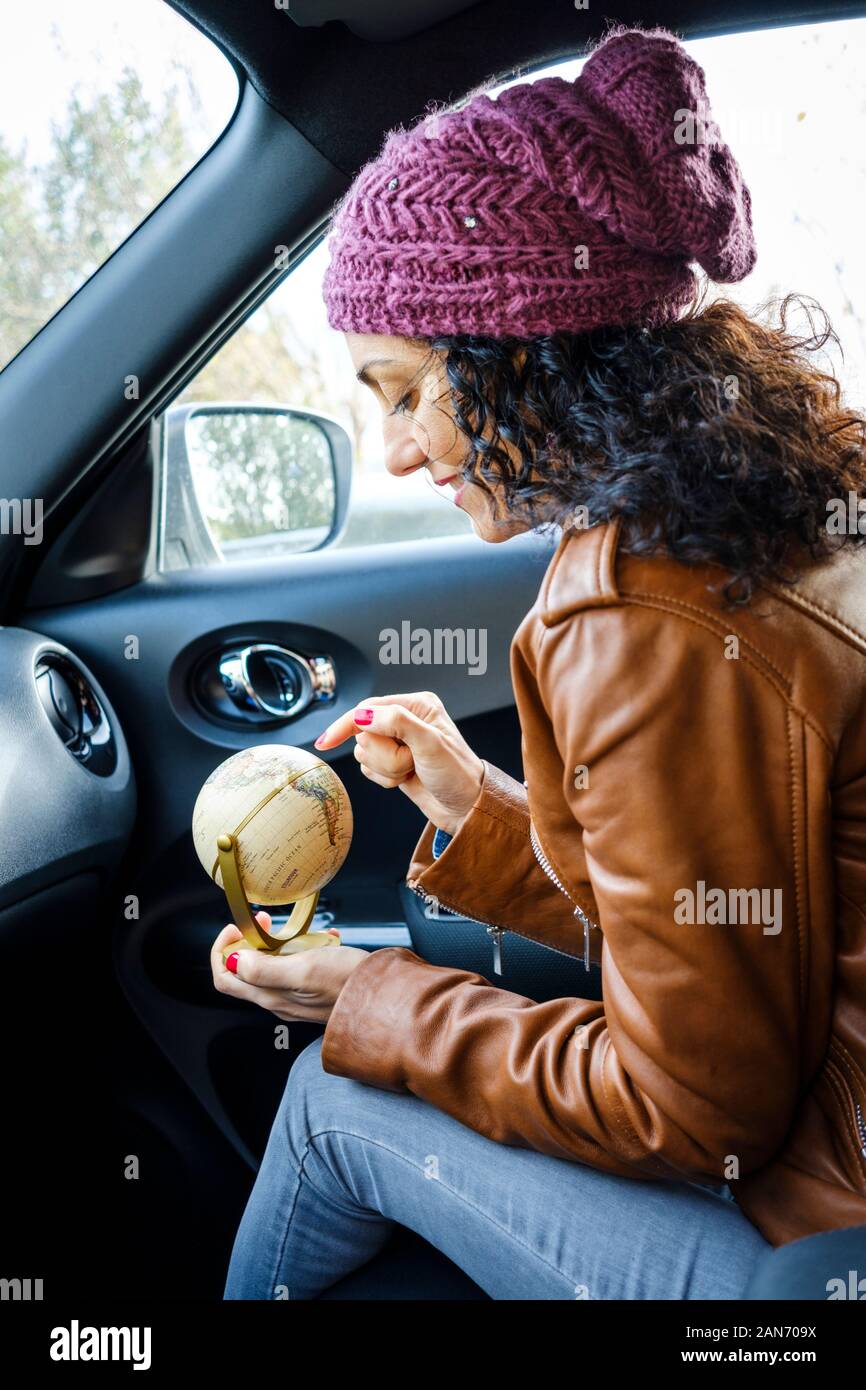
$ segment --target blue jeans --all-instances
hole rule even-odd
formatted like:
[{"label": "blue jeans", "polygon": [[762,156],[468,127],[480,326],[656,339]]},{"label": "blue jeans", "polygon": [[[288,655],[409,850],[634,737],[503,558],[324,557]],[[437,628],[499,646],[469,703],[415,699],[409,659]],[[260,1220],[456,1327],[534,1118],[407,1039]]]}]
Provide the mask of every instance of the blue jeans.
[{"label": "blue jeans", "polygon": [[382,1250],[395,1223],[412,1229],[443,1252],[493,1298],[509,1300],[640,1299],[690,1300],[740,1297],[766,1242],[729,1197],[695,1184],[631,1179],[490,1140],[411,1094],[389,1092],[322,1071],[320,1038],[301,1052],[292,1069],[233,1248],[224,1298],[309,1300]]}]

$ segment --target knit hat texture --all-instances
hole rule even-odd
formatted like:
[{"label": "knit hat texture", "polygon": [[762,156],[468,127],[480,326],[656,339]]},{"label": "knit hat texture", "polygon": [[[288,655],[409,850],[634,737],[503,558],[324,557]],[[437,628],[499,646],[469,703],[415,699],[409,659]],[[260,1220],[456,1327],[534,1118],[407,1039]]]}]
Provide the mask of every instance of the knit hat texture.
[{"label": "knit hat texture", "polygon": [[380,154],[360,171],[333,215],[323,291],[330,325],[344,331],[425,337],[450,334],[528,337],[607,325],[657,326],[676,317],[695,293],[694,261],[716,282],[740,281],[756,263],[749,190],[710,113],[703,71],[669,30],[617,27],[593,50],[574,82],[555,76],[514,85],[495,98],[481,92],[459,109],[438,111],[387,135]]}]

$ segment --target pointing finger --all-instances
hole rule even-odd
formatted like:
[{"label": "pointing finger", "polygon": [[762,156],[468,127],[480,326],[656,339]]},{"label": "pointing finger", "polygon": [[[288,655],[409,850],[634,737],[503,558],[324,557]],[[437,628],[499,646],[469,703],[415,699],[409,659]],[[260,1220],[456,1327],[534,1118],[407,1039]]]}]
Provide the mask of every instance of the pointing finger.
[{"label": "pointing finger", "polygon": [[366,723],[354,717],[380,702],[383,697],[367,697],[351,709],[347,711],[325,729],[321,735],[315,740],[314,746],[318,749],[325,749],[335,747],[356,733],[359,728],[365,727]]}]

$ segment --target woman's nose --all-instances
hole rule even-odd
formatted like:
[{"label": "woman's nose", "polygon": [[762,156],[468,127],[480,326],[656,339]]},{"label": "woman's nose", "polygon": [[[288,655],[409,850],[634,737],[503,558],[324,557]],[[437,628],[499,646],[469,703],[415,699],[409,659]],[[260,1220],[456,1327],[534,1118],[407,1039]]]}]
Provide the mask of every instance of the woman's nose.
[{"label": "woman's nose", "polygon": [[398,432],[385,431],[385,467],[395,476],[406,476],[424,466],[427,460],[427,453],[416,440],[410,430],[402,429]]}]

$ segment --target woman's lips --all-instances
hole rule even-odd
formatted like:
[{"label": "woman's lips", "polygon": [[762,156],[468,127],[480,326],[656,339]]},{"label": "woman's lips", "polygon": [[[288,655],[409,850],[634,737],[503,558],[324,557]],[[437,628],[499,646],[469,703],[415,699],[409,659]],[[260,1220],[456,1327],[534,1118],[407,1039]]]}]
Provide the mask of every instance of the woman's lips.
[{"label": "woman's lips", "polygon": [[[446,485],[453,485],[459,478],[459,474],[455,474],[447,476],[441,479],[435,480],[437,486],[442,487]],[[456,488],[453,499],[455,505],[459,505],[459,501],[463,491],[464,486],[461,482]]]}]

